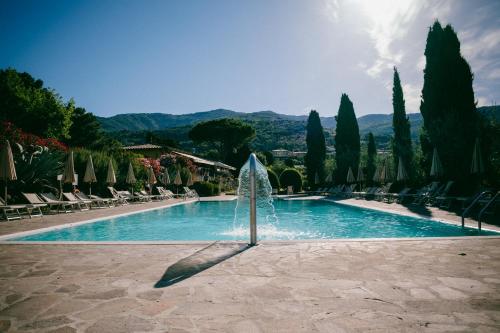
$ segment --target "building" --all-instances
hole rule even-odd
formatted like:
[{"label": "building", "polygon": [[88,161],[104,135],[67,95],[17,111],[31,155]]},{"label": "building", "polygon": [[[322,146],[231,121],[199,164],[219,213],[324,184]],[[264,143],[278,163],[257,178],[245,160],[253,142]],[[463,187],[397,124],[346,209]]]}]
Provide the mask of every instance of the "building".
[{"label": "building", "polygon": [[271,151],[272,154],[274,158],[278,159],[295,158],[304,158],[307,152],[303,151],[291,151],[284,149],[276,149]]}]

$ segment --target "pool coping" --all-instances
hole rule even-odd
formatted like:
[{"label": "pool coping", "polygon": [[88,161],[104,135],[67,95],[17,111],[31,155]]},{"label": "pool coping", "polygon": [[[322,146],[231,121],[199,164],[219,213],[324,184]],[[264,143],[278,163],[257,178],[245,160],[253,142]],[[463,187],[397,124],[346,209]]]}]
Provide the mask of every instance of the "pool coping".
[{"label": "pool coping", "polygon": [[[0,236],[0,245],[203,245],[215,243],[247,243],[242,240],[204,240],[182,241],[167,240],[163,241],[9,241],[9,239],[28,236],[36,234],[69,228],[101,221],[116,218],[162,209],[199,202],[220,202],[237,200],[236,198],[228,200],[202,200],[198,199],[190,200],[174,203],[164,206],[148,208],[137,211],[117,214],[76,222],[8,234]],[[285,240],[260,240],[259,243],[268,244],[278,243],[282,244],[330,242],[364,242],[373,241],[377,242],[382,241],[415,241],[438,240],[490,239],[500,239],[500,235],[479,236],[427,237],[374,238],[345,238],[323,239]],[[306,196],[302,198],[294,197],[294,200],[311,200],[324,201],[351,207],[365,209],[398,215],[430,220],[436,222],[461,226],[461,224],[455,221],[431,217],[427,217],[414,213],[396,211],[379,207],[368,207],[347,202],[338,201],[319,196],[311,197]],[[481,229],[487,231],[500,232],[500,228],[483,223],[484,227]],[[286,200],[286,197],[282,197],[277,200]],[[465,225],[470,228],[475,228],[466,223]]]}]

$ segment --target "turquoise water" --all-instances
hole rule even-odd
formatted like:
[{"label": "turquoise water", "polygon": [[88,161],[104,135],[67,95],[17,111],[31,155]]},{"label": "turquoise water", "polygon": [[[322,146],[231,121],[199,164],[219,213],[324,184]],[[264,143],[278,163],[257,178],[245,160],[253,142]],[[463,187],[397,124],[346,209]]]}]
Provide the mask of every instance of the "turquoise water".
[{"label": "turquoise water", "polygon": [[[277,222],[267,223],[262,215],[258,218],[258,238],[264,240],[359,238],[422,237],[471,236],[479,235],[477,230],[421,219],[357,208],[328,202],[311,200],[296,200],[286,201],[280,200],[275,202]],[[224,202],[198,202],[104,220],[79,226],[41,233],[11,240],[34,241],[140,241],[163,240],[248,240],[248,218],[242,215],[241,221],[233,221],[236,202]],[[498,233],[482,231],[480,235],[498,235]]]}]

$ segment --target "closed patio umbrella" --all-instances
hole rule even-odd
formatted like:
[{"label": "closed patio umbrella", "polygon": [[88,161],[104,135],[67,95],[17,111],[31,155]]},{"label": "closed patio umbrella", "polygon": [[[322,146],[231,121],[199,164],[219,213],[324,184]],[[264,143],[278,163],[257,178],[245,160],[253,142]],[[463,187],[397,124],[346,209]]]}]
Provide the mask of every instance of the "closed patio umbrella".
[{"label": "closed patio umbrella", "polygon": [[378,165],[375,170],[374,175],[372,180],[374,181],[372,182],[379,182],[380,180],[380,175],[381,169],[380,165]]},{"label": "closed patio umbrella", "polygon": [[325,181],[327,183],[331,183],[333,178],[332,179],[332,175],[333,174],[329,173],[326,178]]},{"label": "closed patio umbrella", "polygon": [[189,172],[187,181],[186,186],[188,186],[188,187],[193,185],[193,177],[191,172]]},{"label": "closed patio umbrella", "polygon": [[180,186],[182,185],[182,181],[179,169],[178,168],[175,179],[174,180],[174,185],[176,185],[177,187],[177,195],[178,193],[178,186]]},{"label": "closed patio umbrella", "polygon": [[347,183],[352,183],[356,182],[356,179],[355,178],[351,167],[349,167],[346,180]]},{"label": "closed patio umbrella", "polygon": [[74,167],[73,152],[70,152],[66,161],[62,178],[63,183],[69,183],[71,184],[76,182],[75,171]]},{"label": "closed patio umbrella", "polygon": [[437,148],[434,148],[433,154],[432,163],[430,174],[430,176],[436,177],[437,178],[443,175],[444,171],[443,172],[443,167],[438,155]]},{"label": "closed patio umbrella", "polygon": [[387,163],[387,159],[385,159],[380,170],[379,178],[379,182],[381,183],[385,183],[390,177],[388,168]]},{"label": "closed patio umbrella", "polygon": [[107,183],[111,186],[113,186],[116,182],[116,177],[112,161],[110,158],[108,165],[107,175],[106,179],[106,183]]},{"label": "closed patio umbrella", "polygon": [[358,169],[357,178],[357,182],[361,183],[365,181],[365,176],[362,169],[361,165],[359,165]]},{"label": "closed patio umbrella", "polygon": [[[134,185],[137,182],[131,162],[129,162],[129,164],[126,178],[125,182],[130,185]],[[132,196],[134,193],[134,188],[135,187],[131,186],[132,190]]]},{"label": "closed patio umbrella", "polygon": [[479,174],[477,175],[484,173],[484,166],[481,152],[480,143],[479,139],[476,139],[473,152],[471,167],[471,174]]},{"label": "closed patio umbrella", "polygon": [[7,185],[8,181],[18,180],[17,178],[14,161],[12,152],[10,144],[8,140],[6,140],[2,148],[0,158],[0,178],[4,183],[4,200],[7,205]]},{"label": "closed patio umbrella", "polygon": [[315,177],[314,181],[315,185],[317,185],[321,182],[320,181],[318,172],[315,173]]},{"label": "closed patio umbrella", "polygon": [[171,181],[170,180],[169,171],[168,173],[168,168],[165,167],[165,168],[162,179],[163,184],[166,185],[170,184]]},{"label": "closed patio umbrella", "polygon": [[152,167],[150,166],[148,170],[148,184],[153,185],[157,183],[157,180]]},{"label": "closed patio umbrella", "polygon": [[399,157],[398,168],[397,177],[397,181],[404,181],[408,180],[409,177],[404,165],[402,158],[403,157]]},{"label": "closed patio umbrella", "polygon": [[86,168],[83,180],[83,182],[88,183],[89,183],[89,195],[91,195],[91,184],[97,182],[97,181],[93,164],[93,162],[91,154],[90,153],[87,161]]}]

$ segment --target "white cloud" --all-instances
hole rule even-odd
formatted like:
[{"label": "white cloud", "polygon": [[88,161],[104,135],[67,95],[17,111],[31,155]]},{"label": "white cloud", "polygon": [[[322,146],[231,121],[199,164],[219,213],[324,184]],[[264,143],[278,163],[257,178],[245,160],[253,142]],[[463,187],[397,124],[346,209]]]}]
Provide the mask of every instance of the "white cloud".
[{"label": "white cloud", "polygon": [[325,1],[325,5],[326,9],[325,12],[327,16],[331,21],[335,23],[338,22],[339,18],[339,9],[340,11],[338,0],[327,0]]},{"label": "white cloud", "polygon": [[414,85],[407,83],[403,85],[403,90],[405,101],[406,112],[408,113],[412,113],[419,112],[420,105],[421,99],[421,89],[418,87]]}]

